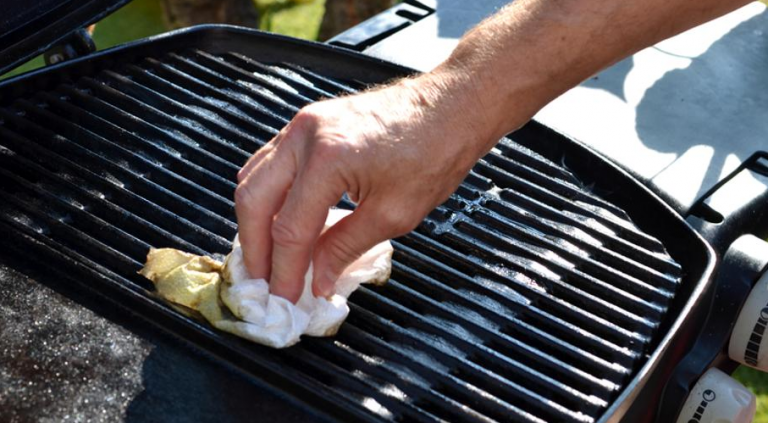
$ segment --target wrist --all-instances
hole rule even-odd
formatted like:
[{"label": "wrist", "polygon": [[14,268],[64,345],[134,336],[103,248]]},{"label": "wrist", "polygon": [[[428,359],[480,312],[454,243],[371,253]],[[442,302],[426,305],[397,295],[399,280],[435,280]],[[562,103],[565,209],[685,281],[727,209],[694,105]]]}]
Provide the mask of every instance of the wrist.
[{"label": "wrist", "polygon": [[[508,65],[501,73],[493,60],[482,60],[477,57],[452,56],[437,68],[423,77],[426,83],[437,87],[433,90],[441,92],[441,98],[453,103],[456,107],[455,113],[458,121],[462,121],[464,126],[472,127],[475,134],[486,142],[483,153],[492,148],[500,138],[516,130],[529,121],[538,110],[551,100],[546,92],[547,82],[539,80],[543,75],[529,72],[521,67],[516,69]],[[483,56],[482,51],[475,51],[474,56]]]},{"label": "wrist", "polygon": [[403,80],[398,83],[407,94],[409,103],[418,111],[419,118],[429,122],[433,128],[439,128],[446,138],[462,149],[463,154],[472,157],[472,163],[494,146],[499,139],[506,134],[506,127],[514,126],[513,130],[527,121],[512,123],[508,118],[503,123],[501,114],[495,112],[491,106],[492,97],[482,92],[474,80],[473,76],[460,69],[442,67],[418,77]]}]

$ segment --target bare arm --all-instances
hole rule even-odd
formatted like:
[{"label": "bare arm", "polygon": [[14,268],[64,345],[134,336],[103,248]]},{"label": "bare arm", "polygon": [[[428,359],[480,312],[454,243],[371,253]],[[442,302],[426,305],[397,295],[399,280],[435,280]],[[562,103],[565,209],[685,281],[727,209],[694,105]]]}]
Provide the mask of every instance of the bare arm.
[{"label": "bare arm", "polygon": [[596,0],[518,0],[468,33],[448,60],[433,73],[452,76],[456,79],[455,86],[474,86],[478,103],[491,113],[488,117],[488,123],[496,128],[495,135],[504,135],[520,123],[508,119],[513,114],[530,117],[550,101],[595,73],[643,48],[727,13],[750,2],[743,0],[650,0],[628,1]]},{"label": "bare arm", "polygon": [[[240,183],[236,192],[236,206],[246,263],[250,276],[268,278],[272,292],[294,301],[299,297],[310,260],[315,261],[315,295],[330,295],[337,275],[360,254],[378,242],[411,231],[425,215],[449,196],[476,162],[499,138],[526,123],[542,106],[591,75],[642,48],[747,4],[746,0],[518,0],[468,33],[449,59],[432,72],[358,95],[317,103],[304,108],[278,136],[251,158],[238,175]],[[356,211],[322,236],[320,234],[328,208],[336,204],[345,191],[360,204]]]}]

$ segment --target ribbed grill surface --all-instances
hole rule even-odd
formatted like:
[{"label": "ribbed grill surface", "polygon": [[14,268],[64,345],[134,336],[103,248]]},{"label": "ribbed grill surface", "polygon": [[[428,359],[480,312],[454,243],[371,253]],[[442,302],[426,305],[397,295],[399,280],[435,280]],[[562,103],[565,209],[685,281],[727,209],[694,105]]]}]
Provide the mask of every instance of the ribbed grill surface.
[{"label": "ribbed grill surface", "polygon": [[[363,288],[351,297],[352,313],[335,339],[308,339],[285,351],[273,351],[219,334],[210,335],[246,358],[278,360],[286,379],[297,379],[319,392],[338,396],[339,407],[358,409],[374,419],[405,421],[463,421],[594,422],[630,379],[655,339],[656,331],[679,282],[681,269],[666,253],[660,242],[635,227],[623,211],[589,193],[569,171],[508,140],[503,140],[476,167],[451,199],[432,213],[414,233],[395,241],[395,263],[391,281],[383,288]],[[236,230],[232,201],[236,172],[253,151],[265,143],[306,103],[360,88],[355,84],[336,81],[291,64],[265,64],[234,53],[214,55],[198,50],[140,60],[16,102],[0,111],[0,220],[30,238],[37,239],[155,304],[150,283],[137,274],[150,247],[172,247],[199,254],[226,253]],[[206,328],[188,321],[197,331]]]}]

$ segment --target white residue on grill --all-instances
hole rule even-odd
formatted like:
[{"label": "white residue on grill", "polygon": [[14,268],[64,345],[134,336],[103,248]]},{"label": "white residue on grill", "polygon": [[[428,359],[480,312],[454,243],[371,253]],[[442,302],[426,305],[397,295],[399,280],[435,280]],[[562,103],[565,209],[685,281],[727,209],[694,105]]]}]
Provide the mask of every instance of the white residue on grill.
[{"label": "white residue on grill", "polygon": [[[571,252],[583,257],[589,256],[586,252],[572,243],[556,235],[542,231],[526,224],[511,219],[493,212],[493,214],[496,218],[508,225],[513,226],[532,235],[536,238],[543,239],[558,245]],[[568,267],[574,267],[574,264],[554,253],[548,248],[535,247],[534,249],[541,252],[545,257]]]},{"label": "white residue on grill", "polygon": [[[16,154],[15,152],[2,145],[0,145],[0,154],[6,155],[9,156],[15,156]],[[0,126],[2,126],[2,120],[0,120]]]},{"label": "white residue on grill", "polygon": [[349,353],[354,355],[360,358],[368,364],[375,366],[379,366],[383,364],[384,360],[379,357],[376,357],[365,354],[354,349],[338,340],[334,340],[334,345],[340,348],[345,350]]},{"label": "white residue on grill", "polygon": [[558,254],[551,250],[547,249],[542,249],[542,254],[544,258],[548,260],[562,265],[569,268],[574,268],[576,267],[574,263],[562,257]]},{"label": "white residue on grill", "polygon": [[551,237],[552,241],[566,250],[583,258],[586,258],[590,256],[588,252],[569,241],[558,237]]},{"label": "white residue on grill", "polygon": [[[448,309],[452,310],[456,315],[461,317],[487,329],[495,332],[500,331],[500,326],[496,323],[488,319],[477,311],[452,302],[446,302],[442,304]],[[462,339],[474,344],[482,344],[483,340],[471,333],[460,324],[446,320],[439,319],[443,321],[442,326],[448,329]],[[511,310],[492,300],[486,298],[481,300],[482,305],[486,308],[492,309],[496,307],[498,312],[504,315],[514,314]],[[480,297],[477,293],[470,293],[470,296],[476,298]]]},{"label": "white residue on grill", "polygon": [[[391,361],[387,363],[392,370],[396,374],[398,378],[404,381],[418,386],[425,389],[431,389],[431,384],[417,373],[408,367],[400,364],[396,362]],[[408,358],[410,359],[410,355]]]},{"label": "white residue on grill", "polygon": [[69,182],[82,187],[83,186],[87,184],[84,180],[75,176],[68,172],[63,170],[58,170],[55,174],[62,179]]},{"label": "white residue on grill", "polygon": [[600,247],[604,245],[596,238],[590,235],[581,229],[576,227],[547,219],[543,218],[539,218],[542,220],[562,231],[574,237],[583,242],[593,246]]},{"label": "white residue on grill", "polygon": [[106,200],[107,196],[102,192],[92,187],[91,184],[82,179],[72,175],[66,172],[61,171],[56,173],[60,178],[66,181],[70,182],[75,185],[86,191],[90,194],[102,200]]},{"label": "white residue on grill", "polygon": [[[135,175],[140,178],[146,178],[146,172],[138,170],[132,163],[123,159],[119,159],[114,162],[119,166],[119,167]],[[149,162],[154,166],[163,167],[163,163],[157,160],[157,159],[146,153],[142,149],[134,152],[137,155],[141,157]]]},{"label": "white residue on grill", "polygon": [[269,68],[282,75],[286,76],[287,78],[295,80],[309,87],[314,87],[313,83],[305,78],[300,74],[290,69],[285,68],[276,66],[269,66]]},{"label": "white residue on grill", "polygon": [[157,147],[163,150],[173,156],[179,158],[183,158],[183,154],[177,150],[173,148],[162,142],[149,140],[151,142]]},{"label": "white residue on grill", "polygon": [[556,280],[560,280],[562,278],[559,274],[554,272],[547,267],[540,263],[535,261],[529,261],[528,267],[532,270],[548,278]]},{"label": "white residue on grill", "polygon": [[633,230],[637,229],[636,228],[633,223],[629,220],[629,216],[625,219],[620,218],[610,211],[602,207],[598,207],[592,204],[586,203],[575,199],[574,203],[585,209],[589,210],[593,212],[603,218],[622,227]]},{"label": "white residue on grill", "polygon": [[358,369],[354,369],[350,371],[351,375],[361,380],[365,381],[369,381],[370,379],[369,375]]},{"label": "white residue on grill", "polygon": [[40,184],[41,187],[55,196],[59,198],[65,202],[81,210],[86,210],[86,206],[71,196],[67,194],[61,192],[57,192],[57,187],[52,185],[44,184]]},{"label": "white residue on grill", "polygon": [[[510,300],[523,305],[528,305],[532,302],[523,295],[508,286],[490,279],[479,276],[477,276],[473,279],[481,285],[501,295]],[[546,292],[545,288],[531,279],[518,272],[508,271],[506,278],[513,279],[541,292]]]},{"label": "white residue on grill", "polygon": [[187,105],[186,107],[195,113],[211,121],[220,122],[224,120],[224,118],[218,114],[206,108],[194,105]]},{"label": "white residue on grill", "polygon": [[[139,178],[145,178],[147,173],[148,172],[141,171],[137,169],[126,161],[122,159],[114,161],[118,166],[126,171]],[[135,152],[136,155],[146,160],[154,166],[162,168],[165,165],[156,159],[140,150]],[[106,171],[101,171],[100,174],[103,178],[107,179]]]},{"label": "white residue on grill", "polygon": [[407,394],[402,391],[395,385],[389,383],[379,387],[379,391],[383,394],[401,401],[405,401],[408,397]]},{"label": "white residue on grill", "polygon": [[[513,251],[522,248],[536,255],[538,259],[546,260],[570,268],[574,268],[575,264],[549,249],[538,246],[525,241],[515,246],[500,245],[492,238],[483,242],[488,249],[492,250],[494,256],[501,257],[509,261],[527,266],[531,263],[538,265],[538,269],[555,277],[560,278],[556,274],[534,260],[523,257],[517,252],[509,252],[510,247]],[[505,239],[515,239],[513,234],[509,234],[501,225],[490,226],[486,223],[472,221],[473,225],[482,227],[482,231],[477,228],[454,223],[453,227],[476,239],[480,239],[490,233]],[[513,226],[519,230],[524,231],[539,239],[546,239],[559,243],[563,243],[560,239],[544,233],[527,225],[509,220],[492,213],[502,225]],[[456,219],[457,223],[461,223],[462,219]],[[488,268],[488,263],[482,263]]]},{"label": "white residue on grill", "polygon": [[613,236],[617,236],[617,234],[602,223],[595,219],[595,218],[583,216],[583,215],[566,210],[561,211],[566,215],[576,220],[585,224],[591,228],[601,233]]},{"label": "white residue on grill", "polygon": [[[250,114],[242,110],[233,104],[229,102],[225,101],[212,97],[205,97],[205,101],[210,104],[214,106],[218,109],[229,112],[245,120],[252,122],[256,122],[251,116]],[[220,120],[223,118],[219,115],[215,113],[212,114],[217,116],[216,120]],[[221,90],[228,95],[232,95],[232,92],[226,92],[226,90]]]},{"label": "white residue on grill", "polygon": [[[513,310],[494,300],[483,294],[469,290],[463,289],[459,291],[468,299],[483,306],[485,308],[493,311],[498,314],[507,318],[513,317],[517,314]],[[516,293],[522,300],[518,299],[513,301],[526,305],[530,303],[527,299]],[[477,316],[485,321],[485,317]]]},{"label": "white residue on grill", "polygon": [[370,411],[386,419],[393,419],[394,416],[392,414],[388,409],[384,407],[373,398],[369,397],[365,397],[362,401],[362,405]]},{"label": "white residue on grill", "polygon": [[[429,314],[422,316],[423,319],[436,325],[455,335],[459,338],[474,344],[481,344],[482,340],[465,328],[460,324],[453,321]],[[454,303],[446,302],[443,305],[448,309],[454,311],[456,315],[469,320],[473,320],[478,324],[482,325],[492,330],[498,330],[498,325],[488,320],[475,311]],[[453,352],[458,348],[447,342],[447,345]],[[443,342],[442,338],[435,337]]]},{"label": "white residue on grill", "polygon": [[202,148],[202,146],[197,142],[190,138],[185,134],[181,131],[163,126],[158,126],[158,128],[172,137],[192,147],[197,148]]},{"label": "white residue on grill", "polygon": [[[435,334],[412,328],[408,328],[409,332],[413,333],[418,338],[426,342],[446,354],[457,357],[465,357],[466,355],[465,351],[457,347],[442,337]],[[430,321],[442,328],[450,331],[452,327],[460,328],[455,324],[431,315],[420,316],[425,320]],[[472,337],[473,339],[477,339],[475,336],[467,333],[467,335]],[[444,322],[447,324],[442,324]]]},{"label": "white residue on grill", "polygon": [[503,193],[504,189],[499,187],[495,185],[492,186],[494,187],[492,187],[486,191],[485,192],[486,196],[490,197],[494,199],[501,199],[501,194]]},{"label": "white residue on grill", "polygon": [[369,375],[359,370],[352,370],[352,375],[357,378],[365,381],[369,384],[374,386],[379,392],[386,396],[394,399],[398,401],[409,401],[409,396],[395,385],[390,383],[385,383],[380,380]]},{"label": "white residue on grill", "polygon": [[[472,261],[484,267],[500,277],[507,279],[514,279],[540,291],[545,292],[546,290],[542,285],[525,276],[518,272],[503,265],[495,263],[489,263],[480,258],[471,255]],[[487,279],[480,277],[474,278],[479,281],[486,281]],[[553,273],[555,277],[560,277]]]},{"label": "white residue on grill", "polygon": [[25,214],[17,212],[15,210],[5,206],[0,207],[0,211],[2,211],[2,215],[6,217],[23,226],[24,226],[37,233],[46,235],[49,233],[49,229],[45,226],[39,224],[31,218]]},{"label": "white residue on grill", "polygon": [[[226,140],[221,138],[216,135],[202,124],[196,120],[187,118],[187,117],[177,115],[173,117],[177,120],[177,121],[194,130],[200,133],[205,136],[222,141],[229,144],[234,145],[234,144]],[[217,121],[224,126],[229,126],[225,120],[220,118],[219,119],[217,115],[213,114],[217,117]],[[201,109],[208,113],[209,111],[205,109]]]},{"label": "white residue on grill", "polygon": [[[494,249],[494,254],[507,260],[518,264],[535,272],[540,275],[548,278],[557,280],[561,279],[560,275],[546,266],[534,260],[526,258],[497,249]],[[487,263],[482,263],[488,268],[498,273],[498,265],[495,265]],[[509,274],[509,269],[503,268],[505,272],[499,275],[506,276]],[[551,259],[558,256],[553,253],[553,257]],[[532,249],[535,248],[531,246],[526,246]]]},{"label": "white residue on grill", "polygon": [[[422,365],[435,371],[443,373],[447,373],[449,369],[446,365],[435,359],[431,353],[428,353],[413,347],[408,344],[395,343],[394,345],[398,350],[402,350],[406,355],[410,359],[421,364]],[[422,333],[417,331],[411,331],[416,332],[417,338]]]},{"label": "white residue on grill", "polygon": [[[574,268],[575,264],[564,258],[550,249],[527,243],[522,244],[525,249],[534,253],[539,257],[547,261],[559,264],[565,267]],[[558,242],[558,239],[531,228],[526,225],[520,225],[521,228],[525,228],[526,232],[534,234],[540,238]],[[509,253],[505,251],[501,251],[502,255],[507,256],[505,257],[518,256],[515,254]],[[539,264],[536,260],[531,260],[532,263]],[[524,261],[529,259],[523,258]],[[548,270],[546,267],[543,268]]]},{"label": "white residue on grill", "polygon": [[531,278],[521,273],[517,272],[513,275],[513,279],[519,282],[538,290],[542,292],[546,292],[546,287],[543,285],[535,281]]},{"label": "white residue on grill", "polygon": [[[265,82],[276,86],[282,89],[295,94],[299,94],[299,91],[294,88],[282,80],[273,76],[267,74],[263,74],[255,71],[252,75],[257,79],[261,80]],[[242,82],[241,80],[237,82]]]},{"label": "white residue on grill", "polygon": [[[275,102],[287,106],[291,105],[288,103],[279,96],[272,91],[258,84],[246,81],[238,80],[239,84],[244,86],[255,92],[260,93],[271,100]],[[226,94],[231,95],[236,95],[236,93],[231,91]],[[263,106],[259,107],[263,109]]]},{"label": "white residue on grill", "polygon": [[[261,103],[251,96],[238,91],[233,90],[229,89],[222,89],[222,92],[228,96],[236,98],[252,107],[274,116],[275,114],[272,110]],[[244,86],[253,90],[252,83],[238,79],[237,83]],[[284,104],[284,101],[281,101],[281,104]]]},{"label": "white residue on grill", "polygon": [[120,179],[108,172],[103,172],[103,175],[106,180],[115,185],[121,188],[125,188],[125,185]]}]

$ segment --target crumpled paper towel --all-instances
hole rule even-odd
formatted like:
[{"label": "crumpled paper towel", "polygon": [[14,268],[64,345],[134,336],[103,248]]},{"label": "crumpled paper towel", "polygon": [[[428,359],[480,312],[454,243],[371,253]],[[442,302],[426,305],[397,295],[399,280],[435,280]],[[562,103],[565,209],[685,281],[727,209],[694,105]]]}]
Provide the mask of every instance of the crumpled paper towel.
[{"label": "crumpled paper towel", "polygon": [[[232,250],[223,264],[211,258],[198,256],[172,249],[150,249],[145,267],[139,272],[154,282],[158,295],[168,301],[199,313],[216,328],[267,346],[278,348],[288,347],[298,342],[303,334],[311,336],[333,336],[349,313],[347,297],[363,283],[384,284],[390,276],[393,249],[389,240],[378,244],[364,254],[347,268],[336,283],[336,293],[329,298],[315,297],[312,292],[312,265],[305,276],[303,293],[295,305],[286,299],[269,293],[269,285],[265,279],[250,279],[245,268],[241,246],[236,236]],[[351,212],[345,210],[331,209],[325,226],[326,230]]]}]

